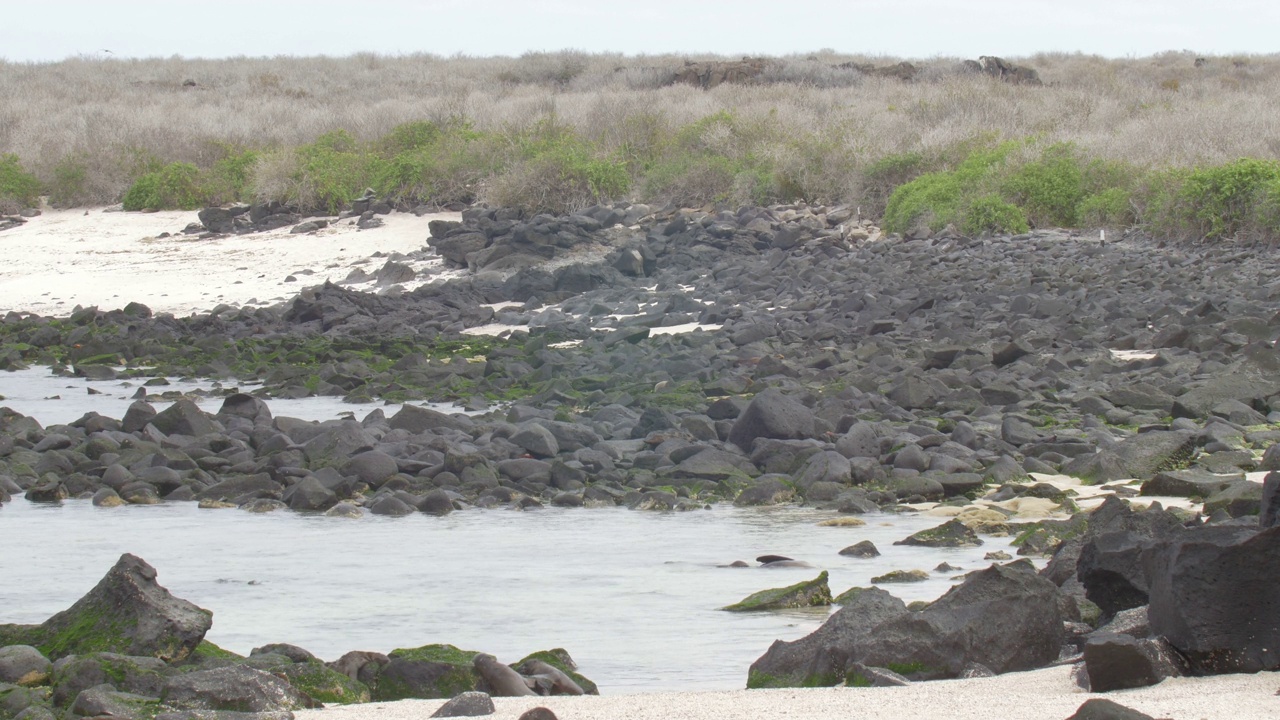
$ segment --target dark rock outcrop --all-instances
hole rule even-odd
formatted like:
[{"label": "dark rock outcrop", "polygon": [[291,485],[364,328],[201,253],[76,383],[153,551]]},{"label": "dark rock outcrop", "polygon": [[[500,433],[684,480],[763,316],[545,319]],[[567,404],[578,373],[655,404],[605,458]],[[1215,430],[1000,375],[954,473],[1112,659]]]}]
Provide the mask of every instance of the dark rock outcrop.
[{"label": "dark rock outcrop", "polygon": [[1194,674],[1249,672],[1280,669],[1280,582],[1280,527],[1255,532],[1247,528],[1206,526],[1187,530],[1170,539],[1151,554],[1149,619],[1152,633],[1167,639],[1187,660]]},{"label": "dark rock outcrop", "polygon": [[40,625],[28,627],[23,634],[48,657],[56,659],[69,655],[100,651],[116,652],[127,655],[150,656],[167,661],[181,660],[190,654],[211,626],[212,614],[187,601],[176,598],[156,582],[156,570],[138,557],[126,553],[92,590],[68,609],[53,616]]}]

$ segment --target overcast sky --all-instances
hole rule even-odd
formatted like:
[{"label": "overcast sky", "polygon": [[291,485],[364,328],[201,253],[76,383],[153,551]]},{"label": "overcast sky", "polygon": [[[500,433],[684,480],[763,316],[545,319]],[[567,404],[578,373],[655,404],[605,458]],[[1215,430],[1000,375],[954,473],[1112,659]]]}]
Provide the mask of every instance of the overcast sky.
[{"label": "overcast sky", "polygon": [[1024,56],[1043,51],[1063,51],[1124,57],[1187,50],[1200,54],[1269,53],[1280,51],[1280,2],[1244,0],[743,0],[641,0],[637,2],[560,0],[347,0],[181,2],[176,0],[0,0],[0,14],[5,26],[0,57],[12,61],[53,61],[76,55],[130,57],[201,57],[426,53],[445,55],[518,55],[527,51],[572,49],[633,55],[666,53],[781,54],[810,52],[822,49],[913,58],[992,55]]}]

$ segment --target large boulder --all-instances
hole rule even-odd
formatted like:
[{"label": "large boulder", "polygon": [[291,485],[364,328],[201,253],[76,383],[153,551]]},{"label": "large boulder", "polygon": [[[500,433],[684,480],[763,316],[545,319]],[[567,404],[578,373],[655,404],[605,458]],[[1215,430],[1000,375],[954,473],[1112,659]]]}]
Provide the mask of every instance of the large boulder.
[{"label": "large boulder", "polygon": [[1146,480],[1152,479],[1157,473],[1184,467],[1196,452],[1196,436],[1189,431],[1151,431],[1133,436],[1093,454],[1078,456],[1064,467],[1064,472],[1092,482],[1102,482],[1131,478]]},{"label": "large boulder", "polygon": [[1243,374],[1230,373],[1210,379],[1178,396],[1172,406],[1172,415],[1176,418],[1208,418],[1212,413],[1214,408],[1225,401],[1236,401],[1257,409],[1265,408],[1267,398],[1280,393],[1280,384],[1273,380],[1256,378]]},{"label": "large boulder", "polygon": [[199,670],[177,675],[167,680],[160,697],[165,703],[190,709],[243,712],[275,712],[317,707],[318,703],[302,694],[287,681],[269,672],[238,664],[206,670]]},{"label": "large boulder", "polygon": [[312,659],[283,666],[273,670],[274,674],[281,676],[295,688],[317,702],[324,703],[348,704],[368,702],[371,698],[370,690],[366,685],[331,667],[316,659]]},{"label": "large boulder", "polygon": [[156,570],[142,559],[130,554],[123,554],[116,564],[90,592],[70,607],[31,629],[28,635],[46,656],[54,660],[69,655],[105,651],[138,656],[152,656],[170,662],[186,658],[201,641],[211,626],[212,613],[184,600],[173,597],[167,590],[156,583]]},{"label": "large boulder", "polygon": [[1208,674],[1280,670],[1280,553],[1280,528],[1275,527],[1256,533],[1249,528],[1208,526],[1185,530],[1157,549],[1151,556],[1149,619],[1152,633],[1166,638],[1188,661],[1193,673]]},{"label": "large boulder", "polygon": [[1180,519],[1170,512],[1155,507],[1135,512],[1124,500],[1109,498],[1089,515],[1087,532],[1083,539],[1075,566],[1077,578],[1084,585],[1086,598],[1097,605],[1106,619],[1123,610],[1148,604],[1149,579],[1145,554],[1161,540],[1178,532],[1182,526]]},{"label": "large boulder", "polygon": [[406,404],[388,420],[391,429],[405,430],[413,434],[419,434],[438,429],[465,429],[469,423],[454,416],[448,415],[428,408]]},{"label": "large boulder", "polygon": [[69,717],[85,717],[112,718],[118,720],[140,720],[151,717],[167,709],[157,698],[119,691],[112,684],[101,684],[81,691],[75,698],[70,707]]},{"label": "large boulder", "polygon": [[213,233],[226,234],[234,232],[234,216],[231,210],[218,207],[207,207],[198,212],[197,217],[206,230]]},{"label": "large boulder", "polygon": [[377,439],[363,429],[359,422],[351,420],[330,424],[323,433],[312,438],[304,444],[304,454],[312,467],[339,466],[354,455],[371,449],[377,445]]},{"label": "large boulder", "polygon": [[754,441],[758,438],[786,439],[802,439],[812,437],[814,430],[814,417],[812,411],[799,402],[775,389],[771,388],[758,393],[735,422],[729,436],[729,441],[745,452],[750,452]]},{"label": "large boulder", "polygon": [[138,657],[105,652],[71,656],[64,659],[57,664],[53,679],[54,691],[52,700],[56,706],[64,707],[72,703],[80,692],[108,682],[117,690],[153,697],[160,695],[170,671],[169,665],[155,657]]},{"label": "large boulder", "polygon": [[198,437],[219,431],[220,427],[212,418],[201,410],[193,401],[182,398],[150,419],[151,424],[167,435],[177,434]]},{"label": "large boulder", "polygon": [[775,641],[766,652],[750,666],[747,683],[748,688],[833,686],[843,681],[846,671],[860,656],[862,646],[880,624],[909,612],[903,602],[882,589],[869,588],[847,598],[843,607],[811,634],[796,641]]},{"label": "large boulder", "polygon": [[1082,651],[1091,692],[1106,692],[1154,685],[1169,677],[1181,676],[1182,672],[1175,655],[1165,643],[1159,640],[1144,638],[1140,639],[1125,635],[1099,632],[1090,637]]},{"label": "large boulder", "polygon": [[473,664],[478,652],[461,650],[451,645],[438,644],[409,649],[396,649],[389,654],[389,662],[379,672],[372,694],[374,701],[391,701],[412,698],[451,698],[461,693],[480,689],[480,676],[475,672]]},{"label": "large boulder", "polygon": [[25,686],[44,685],[49,679],[52,669],[52,663],[37,649],[28,645],[14,645],[0,648],[0,683],[8,683]]},{"label": "large boulder", "polygon": [[971,663],[980,663],[998,674],[1041,667],[1057,659],[1064,637],[1059,588],[1051,582],[1015,565],[996,565],[969,575],[964,582],[920,612],[895,617],[879,625],[860,649],[858,660],[865,665],[888,668],[914,679],[956,678]]}]

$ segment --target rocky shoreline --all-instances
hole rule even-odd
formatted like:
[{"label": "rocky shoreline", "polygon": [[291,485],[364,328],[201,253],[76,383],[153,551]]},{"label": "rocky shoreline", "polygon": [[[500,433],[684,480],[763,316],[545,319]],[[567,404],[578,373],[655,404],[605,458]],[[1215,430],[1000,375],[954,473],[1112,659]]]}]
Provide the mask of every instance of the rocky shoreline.
[{"label": "rocky shoreline", "polygon": [[[1016,562],[974,574],[937,603],[912,611],[879,590],[857,594],[812,637],[771,649],[752,670],[752,686],[897,683],[1082,661],[1095,688],[1124,687],[1138,667],[1146,684],[1174,674],[1275,670],[1275,655],[1253,641],[1278,630],[1248,625],[1251,611],[1217,590],[1258,586],[1244,570],[1201,586],[1208,569],[1274,557],[1277,474],[1260,483],[1245,474],[1280,469],[1279,293],[1274,249],[1225,245],[1170,245],[1135,235],[1110,243],[1052,230],[1013,237],[885,237],[851,208],[789,206],[706,212],[619,205],[559,218],[488,208],[467,209],[461,223],[432,222],[430,250],[469,274],[404,293],[393,286],[375,295],[326,283],[277,308],[226,308],[185,318],[154,314],[141,304],[106,312],[90,307],[61,320],[11,313],[0,322],[0,351],[9,367],[46,361],[85,377],[145,378],[144,364],[182,373],[264,384],[251,394],[230,392],[214,415],[183,399],[158,412],[145,391],[122,419],[95,415],[50,428],[5,410],[0,417],[0,503],[90,497],[100,506],[180,501],[264,511],[441,515],[474,507],[627,506],[637,510],[690,510],[721,500],[751,505],[803,502],[844,515],[953,505],[963,532],[1019,534],[1020,553],[1052,557],[1043,573]],[[411,405],[394,414],[314,424],[271,415],[270,396],[459,400],[488,413],[452,416]],[[1075,493],[1029,475],[1070,475],[1104,487],[1114,499],[1081,511]],[[1195,511],[1129,508],[1119,497],[1182,497]],[[1025,628],[992,639],[968,629],[977,612],[986,626],[1016,616]],[[1035,523],[1017,516],[1016,501],[1048,501],[1057,517]],[[1264,582],[1257,603],[1276,602]]]}]

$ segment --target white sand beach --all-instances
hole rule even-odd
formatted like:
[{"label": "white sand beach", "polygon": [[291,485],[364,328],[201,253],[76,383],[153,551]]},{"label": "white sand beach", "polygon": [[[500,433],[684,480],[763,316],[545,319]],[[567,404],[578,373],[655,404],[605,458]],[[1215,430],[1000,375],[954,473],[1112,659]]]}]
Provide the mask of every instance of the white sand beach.
[{"label": "white sand beach", "polygon": [[[6,260],[0,267],[0,311],[22,311],[51,316],[68,316],[77,305],[117,310],[133,300],[144,303],[155,312],[181,315],[210,310],[219,305],[270,305],[289,299],[304,287],[343,280],[357,267],[373,276],[388,257],[425,248],[429,222],[434,219],[458,220],[458,212],[418,217],[404,212],[383,216],[385,226],[368,230],[357,230],[353,219],[340,220],[312,234],[291,234],[288,227],[268,232],[204,239],[180,233],[188,223],[197,222],[196,211],[141,213],[109,212],[98,209],[46,210],[23,225],[0,233]],[[407,263],[420,275],[404,287],[410,290],[444,271],[441,259]],[[367,290],[377,288],[369,283],[352,286]]]},{"label": "white sand beach", "polygon": [[[928,682],[893,688],[826,688],[628,695],[592,697],[496,698],[494,720],[514,720],[527,709],[539,706],[551,708],[561,720],[759,720],[770,718],[797,720],[920,720],[931,718],[954,720],[1048,720],[1069,718],[1088,698],[1105,698],[1155,717],[1182,720],[1262,720],[1280,717],[1280,673],[1169,679],[1153,687],[1102,694],[1085,693],[1072,682],[1070,667],[1057,667],[1022,673],[1012,673],[985,679]],[[296,713],[298,720],[407,720],[429,716],[444,702],[439,700],[408,700],[399,702],[341,706]]]}]

